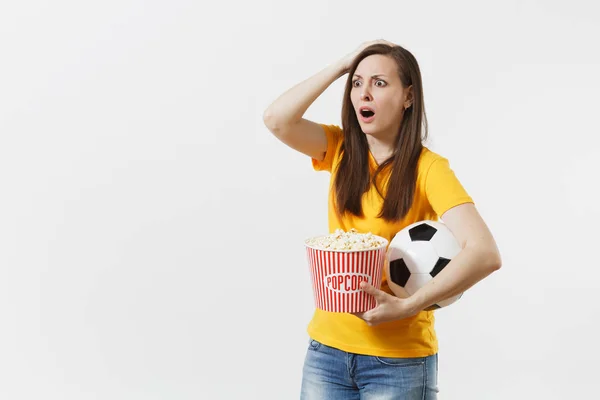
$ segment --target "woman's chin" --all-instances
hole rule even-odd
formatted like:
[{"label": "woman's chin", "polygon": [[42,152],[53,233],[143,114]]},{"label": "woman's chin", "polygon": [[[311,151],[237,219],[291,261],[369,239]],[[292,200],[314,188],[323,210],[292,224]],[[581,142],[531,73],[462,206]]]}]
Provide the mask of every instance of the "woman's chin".
[{"label": "woman's chin", "polygon": [[363,123],[360,123],[361,130],[366,134],[369,134],[376,131],[376,127],[371,123],[367,124]]},{"label": "woman's chin", "polygon": [[378,136],[377,134],[379,131],[376,126],[373,126],[372,124],[369,124],[361,126],[361,128],[364,134],[367,134],[373,136]]}]

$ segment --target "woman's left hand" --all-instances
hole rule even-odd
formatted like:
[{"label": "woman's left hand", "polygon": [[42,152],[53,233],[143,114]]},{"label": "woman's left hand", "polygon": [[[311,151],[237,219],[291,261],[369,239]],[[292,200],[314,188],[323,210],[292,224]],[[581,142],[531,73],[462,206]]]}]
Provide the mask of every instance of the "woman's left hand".
[{"label": "woman's left hand", "polygon": [[414,306],[410,299],[400,298],[396,297],[374,287],[370,284],[366,282],[361,282],[361,289],[365,292],[375,297],[376,303],[376,307],[367,311],[351,313],[365,321],[370,326],[374,326],[382,323],[406,318],[415,315],[419,312]]}]

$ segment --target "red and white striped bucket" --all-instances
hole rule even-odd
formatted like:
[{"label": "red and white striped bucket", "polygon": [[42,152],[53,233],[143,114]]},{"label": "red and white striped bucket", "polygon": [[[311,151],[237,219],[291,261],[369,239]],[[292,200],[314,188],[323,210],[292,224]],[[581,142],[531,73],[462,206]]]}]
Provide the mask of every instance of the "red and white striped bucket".
[{"label": "red and white striped bucket", "polygon": [[316,307],[323,310],[333,312],[362,312],[374,308],[376,304],[375,298],[360,289],[360,283],[365,280],[380,290],[388,240],[381,238],[386,243],[378,248],[363,250],[324,250],[305,244],[310,270]]}]

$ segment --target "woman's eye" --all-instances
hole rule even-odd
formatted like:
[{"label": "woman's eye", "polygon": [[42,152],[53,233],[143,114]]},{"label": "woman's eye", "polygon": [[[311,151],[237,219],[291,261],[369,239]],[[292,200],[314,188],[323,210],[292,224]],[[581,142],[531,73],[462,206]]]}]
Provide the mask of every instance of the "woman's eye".
[{"label": "woman's eye", "polygon": [[[375,82],[375,86],[383,87],[387,85],[388,84],[384,81],[382,80],[378,80]],[[354,87],[356,87],[360,86],[360,80],[356,80],[352,83]],[[378,84],[381,83],[382,85]]]}]

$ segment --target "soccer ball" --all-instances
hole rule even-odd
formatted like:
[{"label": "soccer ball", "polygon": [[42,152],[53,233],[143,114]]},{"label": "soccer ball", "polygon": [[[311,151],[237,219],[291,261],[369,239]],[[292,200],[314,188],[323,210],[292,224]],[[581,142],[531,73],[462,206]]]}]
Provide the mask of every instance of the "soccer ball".
[{"label": "soccer ball", "polygon": [[[393,238],[388,247],[384,269],[390,289],[397,297],[406,298],[413,294],[439,273],[461,250],[461,246],[446,225],[440,222],[426,220],[417,222],[406,227],[397,233]],[[445,307],[457,301],[462,295],[462,293],[439,302],[427,308],[428,311]]]}]

